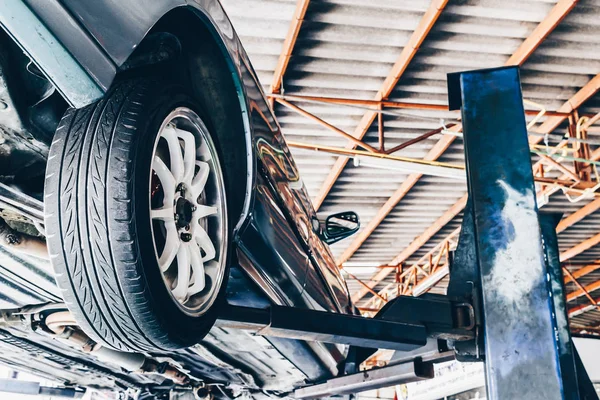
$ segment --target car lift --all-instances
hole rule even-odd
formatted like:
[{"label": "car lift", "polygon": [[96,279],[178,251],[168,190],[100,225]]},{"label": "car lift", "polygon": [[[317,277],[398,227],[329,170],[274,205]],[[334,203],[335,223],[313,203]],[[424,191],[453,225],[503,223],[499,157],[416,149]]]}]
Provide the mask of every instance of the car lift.
[{"label": "car lift", "polygon": [[[217,321],[217,325],[252,330],[259,335],[351,345],[345,374],[327,381],[295,390],[295,398],[317,398],[351,393],[434,377],[432,363],[450,360],[485,362],[487,400],[539,399],[552,400],[598,399],[571,340],[555,228],[560,216],[538,213],[518,66],[449,74],[448,81],[450,110],[461,108],[469,199],[465,208],[459,242],[450,264],[450,280],[447,296],[426,294],[417,298],[401,296],[391,301],[372,319],[282,306],[259,309],[227,305]],[[396,350],[394,360],[386,367],[357,372],[358,365],[379,348]]]}]

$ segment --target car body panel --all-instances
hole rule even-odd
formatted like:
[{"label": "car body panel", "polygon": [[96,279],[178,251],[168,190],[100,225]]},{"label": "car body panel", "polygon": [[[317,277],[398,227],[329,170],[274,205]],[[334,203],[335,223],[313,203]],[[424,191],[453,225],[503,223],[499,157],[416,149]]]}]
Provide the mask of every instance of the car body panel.
[{"label": "car body panel", "polygon": [[[284,213],[279,206],[277,200],[263,178],[259,176],[255,188],[255,200],[249,223],[240,234],[241,248],[254,265],[261,265],[261,273],[270,286],[279,292],[285,304],[290,305],[302,304],[302,295],[309,261],[308,255],[291,228]],[[275,249],[285,245],[289,251],[282,252]]]}]

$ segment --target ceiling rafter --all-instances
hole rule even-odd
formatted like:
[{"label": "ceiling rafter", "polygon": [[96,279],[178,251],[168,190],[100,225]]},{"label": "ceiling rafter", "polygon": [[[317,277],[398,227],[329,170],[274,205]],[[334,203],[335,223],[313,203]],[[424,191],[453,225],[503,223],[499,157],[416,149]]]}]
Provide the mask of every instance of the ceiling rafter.
[{"label": "ceiling rafter", "polygon": [[353,142],[355,146],[359,146],[370,152],[377,152],[376,149],[361,141],[357,139],[351,135],[332,125],[323,120],[318,117],[295,105],[283,99],[276,98],[276,101],[282,105],[313,121],[338,134]]},{"label": "ceiling rafter", "polygon": [[548,14],[513,54],[506,63],[506,65],[522,65],[527,58],[535,51],[541,42],[547,38],[547,37],[575,6],[578,2],[578,0],[560,0],[551,10]]},{"label": "ceiling rafter", "polygon": [[590,310],[595,309],[598,307],[596,306],[600,304],[600,297],[594,299],[595,304],[583,304],[572,308],[568,310],[569,317],[573,317],[584,313]]},{"label": "ceiling rafter", "polygon": [[[592,264],[586,265],[572,272],[571,274],[573,278],[577,279],[588,274],[600,269],[600,260],[596,261],[598,262]],[[569,283],[572,280],[570,276],[566,276],[568,277],[565,277],[565,283]]]},{"label": "ceiling rafter", "polygon": [[[421,19],[418,25],[405,46],[375,97],[375,101],[380,101],[387,98],[392,92],[397,83],[420,47],[429,32],[439,17],[449,0],[433,0]],[[337,159],[321,187],[313,202],[315,209],[319,209],[347,163],[348,157],[342,156]],[[378,113],[376,109],[365,113],[354,131],[353,136],[360,140],[365,136]],[[354,144],[348,144],[346,147],[353,149]]]},{"label": "ceiling rafter", "polygon": [[[583,87],[572,97],[560,107],[557,111],[563,113],[571,113],[580,107],[584,102],[590,98],[600,90],[600,74],[597,74]],[[546,119],[546,121],[536,128],[534,130],[535,132],[545,134],[553,131],[558,128],[561,123],[567,118],[563,116],[551,116]],[[538,143],[544,138],[540,136],[536,136],[531,138],[530,142],[534,143]]]},{"label": "ceiling rafter", "polygon": [[[461,112],[458,110],[450,111],[447,105],[441,104],[437,104],[383,100],[379,101],[375,100],[368,100],[353,98],[329,97],[304,95],[300,94],[289,94],[283,95],[270,93],[266,97],[277,99],[282,99],[288,101],[307,102],[363,107],[376,107],[379,109],[402,109],[423,110],[449,112],[454,112],[459,116]],[[569,117],[570,113],[563,113],[551,110],[544,110],[543,116],[558,116]],[[597,121],[600,117],[600,113],[596,114],[589,114],[585,115],[590,119],[584,125],[585,128]],[[525,109],[525,115],[539,116],[540,110]]]},{"label": "ceiling rafter", "polygon": [[270,88],[270,93],[280,93],[283,78],[286,71],[303,22],[307,11],[310,0],[298,0],[296,4],[296,8],[293,15],[291,23],[284,41],[283,45],[274,73]]},{"label": "ceiling rafter", "polygon": [[[561,0],[553,7],[549,13],[538,25],[507,61],[504,65],[522,65],[533,52],[567,15],[573,8],[578,0]],[[380,209],[360,235],[354,240],[338,260],[338,265],[340,265],[351,257],[377,227],[416,183],[421,176],[417,174],[412,174]],[[394,260],[403,258],[408,253],[407,259],[411,254],[407,250],[414,248],[413,243],[417,244],[424,240],[424,245],[441,227],[431,233],[430,228],[437,226],[437,221],[414,241]],[[391,272],[383,269],[368,282],[374,286]],[[460,207],[463,201],[461,197],[441,218],[450,215],[460,206],[454,217],[465,207]],[[357,301],[369,292],[363,288],[352,297]],[[449,142],[444,150],[452,143],[454,137],[450,135],[445,135],[438,143],[444,140]],[[576,96],[575,103],[581,104],[585,100],[580,101],[577,95],[564,104],[570,104]],[[547,118],[560,118],[557,126],[567,117],[561,115]],[[559,109],[558,111],[568,113],[574,110]],[[596,86],[600,81],[596,83],[592,80],[588,85]],[[420,244],[413,252],[422,246]]]},{"label": "ceiling rafter", "polygon": [[574,300],[580,297],[589,295],[589,293],[593,292],[599,289],[600,289],[600,281],[597,281],[582,287],[579,287],[579,289],[575,291],[571,292],[566,295],[566,298],[567,302],[570,301]]},{"label": "ceiling rafter", "polygon": [[600,243],[600,233],[599,233],[564,251],[560,253],[560,261],[563,262],[568,260],[578,255],[596,245]]},{"label": "ceiling rafter", "polygon": [[561,220],[557,226],[557,232],[563,232],[566,228],[571,226],[580,221],[587,216],[596,211],[600,208],[600,198],[599,198],[592,201],[576,211]]}]

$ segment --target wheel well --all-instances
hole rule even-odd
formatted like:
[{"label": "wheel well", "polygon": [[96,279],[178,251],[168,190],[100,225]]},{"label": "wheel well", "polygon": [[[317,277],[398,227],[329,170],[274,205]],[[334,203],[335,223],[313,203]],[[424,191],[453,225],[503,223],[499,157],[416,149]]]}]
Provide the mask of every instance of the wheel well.
[{"label": "wheel well", "polygon": [[252,172],[251,149],[244,95],[239,81],[223,45],[207,22],[193,8],[181,7],[169,12],[154,26],[123,66],[127,68],[121,75],[137,75],[149,73],[160,76],[174,78],[191,89],[195,98],[202,108],[203,118],[215,136],[221,148],[229,207],[229,216],[244,216],[246,198],[250,194],[251,183],[248,178]]}]

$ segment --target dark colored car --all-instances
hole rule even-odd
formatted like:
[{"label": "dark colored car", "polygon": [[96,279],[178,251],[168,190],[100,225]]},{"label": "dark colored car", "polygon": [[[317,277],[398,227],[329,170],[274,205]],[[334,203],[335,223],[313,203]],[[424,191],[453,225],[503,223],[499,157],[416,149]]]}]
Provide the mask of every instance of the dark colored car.
[{"label": "dark colored car", "polygon": [[[2,239],[6,242],[0,253],[0,294],[4,317],[0,323],[0,362],[57,379],[68,385],[114,390],[172,390],[174,386],[164,386],[165,377],[179,386],[205,390],[199,396],[235,397],[245,393],[254,396],[283,396],[294,387],[340,374],[348,347],[319,343],[251,336],[243,331],[213,326],[222,303],[260,307],[276,304],[342,313],[354,313],[346,286],[327,245],[358,230],[358,219],[352,213],[337,215],[322,225],[317,218],[295,164],[250,63],[221,5],[216,0],[94,0],[14,0],[0,7],[0,21],[6,34],[0,35],[0,123],[2,131],[0,210]],[[45,258],[45,241],[59,290],[55,286]]]}]

